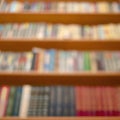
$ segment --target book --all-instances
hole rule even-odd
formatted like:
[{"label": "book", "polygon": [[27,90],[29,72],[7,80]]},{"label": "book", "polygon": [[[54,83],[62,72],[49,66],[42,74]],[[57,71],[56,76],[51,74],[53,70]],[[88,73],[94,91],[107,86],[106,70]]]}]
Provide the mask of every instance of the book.
[{"label": "book", "polygon": [[84,70],[86,71],[90,71],[91,69],[91,65],[89,53],[85,52],[87,53],[84,53]]},{"label": "book", "polygon": [[15,101],[15,97],[16,89],[18,89],[14,86],[11,86],[9,95],[8,104],[7,105],[6,116],[12,116],[13,114],[14,105]]},{"label": "book", "polygon": [[29,104],[30,97],[31,91],[31,86],[27,85],[23,87],[23,90],[21,98],[20,107],[19,116],[22,117],[27,117],[27,115]]},{"label": "book", "polygon": [[20,104],[22,92],[22,87],[17,87],[15,95],[14,103],[13,110],[13,116],[18,116],[19,114]]},{"label": "book", "polygon": [[50,89],[50,98],[49,107],[48,111],[49,109],[48,114],[50,116],[56,116],[57,104],[57,99],[56,101],[57,93],[57,87],[53,86],[51,86]]},{"label": "book", "polygon": [[9,94],[9,87],[7,86],[2,86],[1,90],[0,103],[0,117],[4,117],[7,109],[8,98]]}]

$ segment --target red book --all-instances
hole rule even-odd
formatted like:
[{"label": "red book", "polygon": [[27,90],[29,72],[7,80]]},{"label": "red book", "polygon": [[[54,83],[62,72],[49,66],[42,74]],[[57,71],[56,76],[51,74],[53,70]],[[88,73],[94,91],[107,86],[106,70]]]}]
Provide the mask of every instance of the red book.
[{"label": "red book", "polygon": [[5,115],[5,114],[7,107],[8,100],[10,88],[6,86],[3,86],[1,89],[0,102],[0,117],[6,116]]},{"label": "red book", "polygon": [[101,91],[101,87],[96,87],[96,88],[95,92],[96,90],[95,94],[97,103],[96,106],[97,104],[96,115],[99,116],[104,116],[103,106],[102,99]]},{"label": "red book", "polygon": [[109,88],[112,89],[110,91],[111,95],[112,107],[113,108],[112,113],[113,116],[118,116],[117,103],[117,95],[116,97],[117,89],[114,87]]},{"label": "red book", "polygon": [[117,94],[116,92],[117,98],[117,106],[118,112],[118,116],[120,116],[120,87],[117,88]]},{"label": "red book", "polygon": [[83,103],[82,101],[83,105],[83,116],[90,116],[90,109],[89,98],[88,91],[88,87],[82,87],[82,91]]},{"label": "red book", "polygon": [[96,88],[97,87],[91,87],[90,94],[90,98],[91,96],[90,100],[91,106],[92,116],[96,116],[97,106],[97,102],[95,93],[96,91],[95,92]]},{"label": "red book", "polygon": [[108,108],[109,110],[108,104],[109,100],[108,102],[107,88],[106,87],[102,87],[101,89],[102,103],[102,116],[108,116],[108,110],[109,112]]},{"label": "red book", "polygon": [[41,61],[39,61],[40,57],[40,54],[38,53],[36,53],[35,66],[34,70],[38,70],[39,66],[39,62]]},{"label": "red book", "polygon": [[76,100],[75,98],[76,102],[76,115],[79,116],[80,116],[81,103],[80,98],[80,93],[78,85],[76,88],[75,86],[75,92]]}]

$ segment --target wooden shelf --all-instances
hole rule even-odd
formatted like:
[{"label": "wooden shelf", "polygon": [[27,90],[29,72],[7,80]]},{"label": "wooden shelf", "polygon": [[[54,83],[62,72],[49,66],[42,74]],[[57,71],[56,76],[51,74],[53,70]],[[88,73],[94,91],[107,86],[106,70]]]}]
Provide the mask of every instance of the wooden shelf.
[{"label": "wooden shelf", "polygon": [[3,84],[10,85],[22,85],[26,84],[35,85],[95,85],[93,86],[100,85],[109,85],[116,86],[120,85],[120,72],[94,72],[96,73],[90,72],[82,72],[60,73],[54,72],[48,73],[30,72],[0,72],[0,84],[3,85]]},{"label": "wooden shelf", "polygon": [[73,50],[102,50],[100,51],[105,50],[113,51],[120,50],[120,40],[65,40],[49,39],[44,39],[40,40],[34,39],[3,39],[5,40],[0,40],[0,50],[5,51],[16,51],[14,52],[21,51],[30,51],[35,47],[49,49],[53,48],[56,49]]},{"label": "wooden shelf", "polygon": [[0,118],[0,120],[120,120],[120,117],[41,117],[35,118],[36,117],[31,118],[33,117],[29,118],[16,118],[13,117],[9,118]]},{"label": "wooden shelf", "polygon": [[86,14],[72,13],[53,13],[55,12],[51,13],[46,12],[40,13],[31,13],[25,12],[27,13],[23,12],[25,13],[0,13],[0,23],[17,22],[43,22],[54,23],[58,23],[73,24],[73,23],[80,24],[91,24],[89,25],[94,24],[94,25],[97,24],[102,24],[115,23],[119,23],[120,21],[120,16],[119,12],[118,14],[113,13],[103,14],[102,13],[100,14],[94,13],[96,14],[92,14],[84,13]]}]

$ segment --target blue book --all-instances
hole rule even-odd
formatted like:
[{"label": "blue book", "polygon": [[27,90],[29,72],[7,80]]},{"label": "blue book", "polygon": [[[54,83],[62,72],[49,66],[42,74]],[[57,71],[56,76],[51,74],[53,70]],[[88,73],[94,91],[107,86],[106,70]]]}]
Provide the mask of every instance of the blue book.
[{"label": "blue book", "polygon": [[18,87],[16,90],[15,96],[15,100],[13,110],[13,116],[18,116],[19,114],[20,104],[22,91],[22,87]]},{"label": "blue book", "polygon": [[55,67],[55,50],[46,50],[44,54],[44,71],[48,71],[46,72],[50,71],[54,71]]},{"label": "blue book", "polygon": [[48,115],[51,116],[56,116],[57,104],[57,98],[56,100],[57,96],[57,87],[53,86],[50,88],[50,101],[48,111],[49,109]]}]

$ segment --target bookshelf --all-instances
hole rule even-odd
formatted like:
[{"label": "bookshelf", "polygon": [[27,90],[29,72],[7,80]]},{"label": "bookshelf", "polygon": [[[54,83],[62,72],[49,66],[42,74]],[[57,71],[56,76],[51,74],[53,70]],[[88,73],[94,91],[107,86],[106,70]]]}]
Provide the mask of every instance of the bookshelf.
[{"label": "bookshelf", "polygon": [[88,39],[84,40],[72,40],[72,39],[67,40],[49,39],[40,40],[38,39],[1,39],[0,42],[0,49],[4,51],[17,51],[15,52],[24,51],[32,51],[30,50],[34,47],[38,47],[47,49],[52,48],[59,49],[70,50],[68,49],[73,50],[88,50],[90,51],[95,50],[99,50],[97,51],[102,50],[100,51],[104,50],[115,51],[120,50],[120,40],[112,40],[114,39],[108,40],[86,40]]},{"label": "bookshelf", "polygon": [[[87,24],[91,25],[94,24],[94,25],[96,24],[100,24],[111,23],[111,22],[115,23],[119,23],[120,19],[120,14],[118,13],[93,13],[89,14],[81,13],[82,14],[78,13],[54,13],[56,12],[50,13],[46,12],[40,13],[33,13],[25,12],[23,13],[0,13],[0,22],[2,23],[9,22],[13,23],[12,22],[41,22],[60,23],[69,24],[71,23],[82,24],[82,25]],[[89,21],[88,23],[88,19],[89,17]]]},{"label": "bookshelf", "polygon": [[120,84],[119,77],[120,79],[120,74],[116,72],[102,72],[94,73],[90,72],[72,73],[58,73],[56,72],[52,73],[48,73],[30,72],[27,73],[23,72],[14,72],[14,74],[11,72],[0,72],[0,76],[1,80],[0,79],[0,84],[17,85],[22,85],[26,84],[35,85],[41,84],[40,85],[72,85],[104,85],[108,86],[107,85],[117,86]]},{"label": "bookshelf", "polygon": [[[118,72],[100,72],[94,73],[90,72],[72,73],[47,73],[29,72],[23,73],[25,72],[0,72],[0,85],[6,84],[7,85],[23,85],[25,84],[36,85],[86,85],[96,86],[97,85],[105,85],[105,86],[109,85],[116,86],[120,85],[120,73]],[[17,22],[21,23],[26,22],[39,22],[56,23],[73,24],[71,23],[84,25],[85,24],[92,25],[99,24],[116,23],[120,23],[120,13],[94,13],[90,14],[84,13],[83,14],[77,13],[54,13],[56,12],[50,13],[46,12],[40,13],[6,13],[2,12],[1,14],[0,12],[0,23],[13,23]],[[48,49],[49,48],[62,49],[69,50],[97,50],[95,51],[104,50],[114,51],[120,50],[120,40],[102,40],[104,41],[96,40],[72,40],[68,41],[53,39],[40,40],[34,39],[18,39],[20,40],[12,39],[0,39],[0,50],[7,51],[12,51],[16,52],[21,51],[29,51],[34,47],[39,47]],[[6,118],[0,118],[0,120],[120,120],[120,117],[45,117],[31,118],[33,117],[28,118],[8,117],[9,118],[5,117]],[[74,0],[77,1],[87,1],[91,2],[102,1],[108,1],[106,0]],[[61,1],[74,1],[72,0],[58,0]],[[116,1],[120,1],[118,0],[108,0],[111,2]],[[47,1],[49,2],[51,0],[39,0],[42,1]],[[28,0],[32,2],[36,0]],[[18,0],[23,2],[25,0]],[[13,0],[7,0],[9,2]],[[53,0],[51,1],[55,1],[57,0]]]}]

